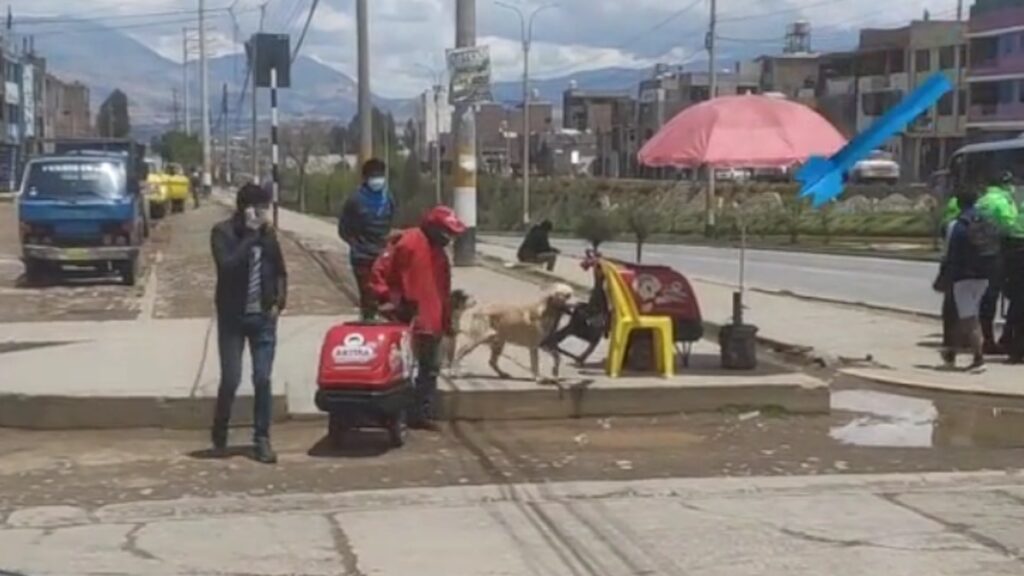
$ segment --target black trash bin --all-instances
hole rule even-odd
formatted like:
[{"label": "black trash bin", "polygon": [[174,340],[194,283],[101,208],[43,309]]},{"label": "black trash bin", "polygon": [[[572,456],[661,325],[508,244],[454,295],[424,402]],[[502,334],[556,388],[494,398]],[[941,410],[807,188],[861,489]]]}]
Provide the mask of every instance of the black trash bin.
[{"label": "black trash bin", "polygon": [[757,350],[756,337],[758,330],[757,326],[742,324],[730,324],[721,328],[719,338],[721,353],[721,362],[722,368],[730,370],[754,370],[757,366]]}]

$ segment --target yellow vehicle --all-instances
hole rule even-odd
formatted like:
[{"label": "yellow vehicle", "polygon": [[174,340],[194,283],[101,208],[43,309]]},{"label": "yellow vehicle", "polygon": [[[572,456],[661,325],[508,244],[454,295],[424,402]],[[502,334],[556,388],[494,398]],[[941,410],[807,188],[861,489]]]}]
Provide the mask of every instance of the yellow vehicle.
[{"label": "yellow vehicle", "polygon": [[170,204],[169,191],[166,180],[166,176],[162,171],[162,163],[157,159],[147,159],[146,162],[149,169],[146,182],[147,186],[147,196],[150,218],[152,220],[159,220],[166,216]]},{"label": "yellow vehicle", "polygon": [[164,177],[168,192],[168,196],[172,213],[179,213],[185,211],[185,206],[191,195],[191,186],[189,178],[185,174],[180,164],[168,164],[167,173]]}]

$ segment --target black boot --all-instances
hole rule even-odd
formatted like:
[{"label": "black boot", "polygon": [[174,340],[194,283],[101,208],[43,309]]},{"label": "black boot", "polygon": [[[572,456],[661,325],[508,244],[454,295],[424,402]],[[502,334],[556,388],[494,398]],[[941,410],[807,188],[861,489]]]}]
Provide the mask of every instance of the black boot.
[{"label": "black boot", "polygon": [[227,444],[228,434],[226,428],[219,427],[215,426],[211,432],[211,437],[212,447],[210,453],[211,457],[216,458],[226,458],[228,454],[227,451]]},{"label": "black boot", "polygon": [[255,460],[264,464],[276,464],[278,460],[276,453],[272,449],[269,439],[263,438],[255,440],[254,453]]}]

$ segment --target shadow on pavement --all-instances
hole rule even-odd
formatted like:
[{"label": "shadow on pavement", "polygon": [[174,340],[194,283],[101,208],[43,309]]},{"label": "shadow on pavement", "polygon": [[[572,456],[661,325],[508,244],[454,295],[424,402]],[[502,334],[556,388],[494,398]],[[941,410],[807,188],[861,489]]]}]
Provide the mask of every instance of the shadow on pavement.
[{"label": "shadow on pavement", "polygon": [[379,457],[391,451],[392,447],[390,443],[386,432],[375,430],[352,430],[347,433],[342,446],[338,447],[326,435],[310,448],[306,455],[315,458],[336,458],[355,459]]}]

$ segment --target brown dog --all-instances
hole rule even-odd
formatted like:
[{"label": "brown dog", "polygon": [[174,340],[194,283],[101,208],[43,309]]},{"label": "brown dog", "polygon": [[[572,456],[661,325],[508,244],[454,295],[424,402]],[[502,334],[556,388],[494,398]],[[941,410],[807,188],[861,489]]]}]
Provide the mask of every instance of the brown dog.
[{"label": "brown dog", "polygon": [[451,291],[449,302],[449,308],[452,332],[443,336],[440,344],[441,348],[440,357],[444,367],[451,367],[454,363],[457,341],[463,316],[467,310],[476,306],[476,300],[466,292],[460,289]]},{"label": "brown dog", "polygon": [[[536,381],[542,381],[539,369],[539,352],[544,339],[555,329],[560,317],[567,308],[573,296],[572,288],[563,283],[553,285],[544,298],[535,304],[524,306],[489,306],[473,314],[468,334],[469,342],[459,351],[454,360],[453,367],[456,371],[463,358],[481,345],[489,345],[491,352],[489,364],[502,379],[510,377],[497,365],[506,343],[527,348],[530,353],[531,372]],[[553,359],[553,378],[558,379],[560,367],[560,357],[557,351],[547,350]]]}]

